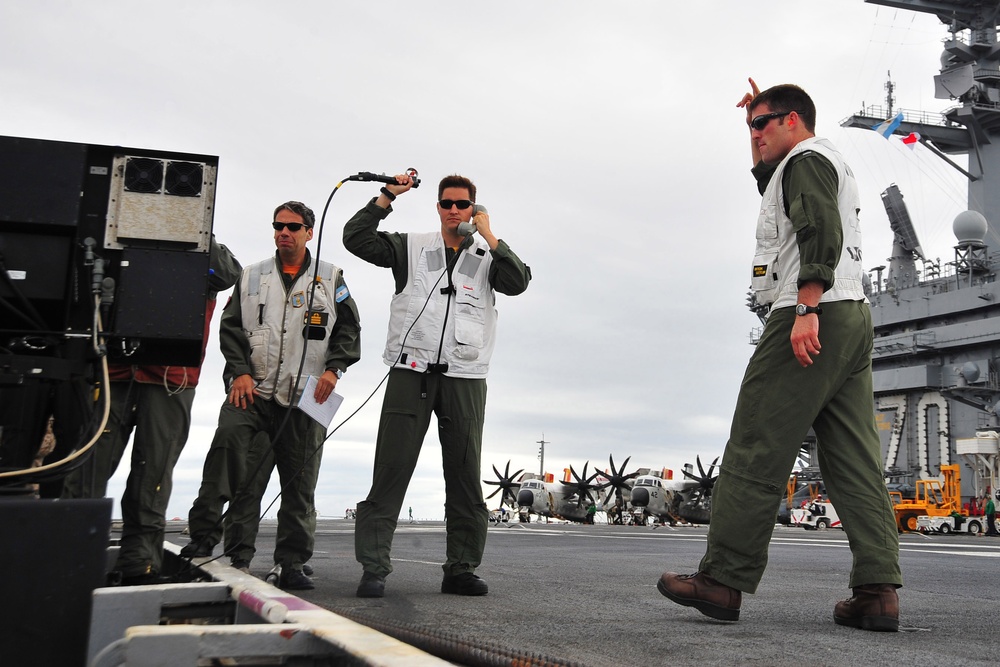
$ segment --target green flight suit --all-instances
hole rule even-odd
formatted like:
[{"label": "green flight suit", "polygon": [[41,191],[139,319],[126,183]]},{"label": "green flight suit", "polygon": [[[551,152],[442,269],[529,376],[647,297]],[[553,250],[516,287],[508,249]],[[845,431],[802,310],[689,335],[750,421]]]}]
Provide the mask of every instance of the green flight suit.
[{"label": "green flight suit", "polygon": [[[708,547],[698,569],[726,585],[748,593],[755,592],[767,563],[768,547],[787,480],[808,428],[813,427],[817,435],[819,464],[829,496],[841,518],[853,556],[850,587],[879,583],[902,585],[898,557],[898,533],[882,472],[881,447],[875,424],[871,364],[873,329],[869,304],[862,301],[821,302],[820,331],[821,353],[804,369],[793,354],[789,336],[796,317],[793,307],[772,309],[745,373],[718,479],[713,490]],[[799,281],[821,280],[829,287],[840,251],[840,216],[837,199],[837,172],[827,158],[809,152],[793,157],[783,172],[784,207],[795,229],[801,265]],[[753,169],[762,195],[776,168],[760,163]]]},{"label": "green flight suit", "polygon": [[366,500],[358,503],[355,530],[356,557],[366,571],[383,576],[392,571],[390,556],[393,537],[406,492],[433,412],[437,417],[445,484],[446,550],[445,573],[451,575],[474,571],[480,565],[486,541],[489,515],[480,484],[482,437],[487,390],[486,379],[451,378],[440,374],[423,374],[401,369],[391,369],[387,383],[377,438],[372,485]]},{"label": "green flight suit", "polygon": [[[394,367],[389,373],[377,437],[372,486],[366,499],[358,504],[355,526],[355,557],[366,571],[383,577],[392,571],[390,556],[392,541],[403,502],[432,414],[437,417],[445,484],[446,558],[443,569],[447,576],[474,571],[481,564],[490,516],[481,491],[481,450],[487,388],[485,378],[457,378],[438,373],[421,373]],[[378,206],[372,200],[344,226],[344,244],[348,251],[373,264],[392,269],[398,294],[405,288],[408,278],[407,234],[378,232],[377,225],[392,211]],[[531,277],[530,269],[501,240],[492,255],[489,277],[490,288],[502,294],[517,295],[526,289]],[[446,247],[446,262],[454,256],[454,250]]]},{"label": "green flight suit", "polygon": [[[110,412],[106,429],[95,445],[91,461],[67,476],[62,495],[67,498],[95,498],[106,496],[108,482],[115,473],[131,436],[132,448],[129,474],[121,501],[122,531],[116,568],[126,579],[161,573],[167,508],[172,489],[172,472],[187,441],[191,422],[191,411],[201,367],[137,366],[113,364],[110,369]],[[203,356],[218,291],[230,288],[240,276],[241,266],[229,250],[212,238],[210,247],[208,288]]]},{"label": "green flight suit", "polygon": [[[191,544],[208,551],[221,541],[225,524],[226,554],[237,560],[251,560],[255,552],[254,542],[258,531],[260,502],[273,469],[277,465],[283,489],[274,562],[298,570],[312,555],[316,516],[314,492],[318,477],[325,431],[321,425],[294,407],[285,408],[276,402],[258,397],[245,410],[225,402],[220,410],[218,426],[204,464],[201,487],[189,513]],[[349,295],[336,303],[337,315],[327,346],[324,368],[343,371],[361,358],[360,323],[356,305]],[[220,325],[220,344],[226,361],[225,378],[227,385],[234,378],[251,372],[249,343],[243,328],[241,297],[237,295],[226,305]],[[295,277],[280,273],[286,291],[310,271],[312,259],[309,250]],[[337,276],[335,289],[346,288],[343,277]],[[223,521],[223,506],[230,502],[230,507]]]}]

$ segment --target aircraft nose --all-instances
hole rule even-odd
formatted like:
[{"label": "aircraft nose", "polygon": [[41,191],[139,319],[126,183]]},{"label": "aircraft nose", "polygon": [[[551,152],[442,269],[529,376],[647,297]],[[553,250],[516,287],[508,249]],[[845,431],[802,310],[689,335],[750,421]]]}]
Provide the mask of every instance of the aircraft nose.
[{"label": "aircraft nose", "polygon": [[643,488],[633,488],[631,494],[631,503],[633,506],[644,507],[649,504],[649,494],[647,489]]},{"label": "aircraft nose", "polygon": [[517,497],[517,505],[524,507],[529,507],[533,504],[534,498],[533,491],[526,489],[524,490],[520,490]]}]

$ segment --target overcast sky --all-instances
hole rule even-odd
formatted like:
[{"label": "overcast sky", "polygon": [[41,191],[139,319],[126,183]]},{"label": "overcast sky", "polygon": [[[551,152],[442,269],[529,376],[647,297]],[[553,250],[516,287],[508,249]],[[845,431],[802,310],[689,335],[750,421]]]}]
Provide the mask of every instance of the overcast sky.
[{"label": "overcast sky", "polygon": [[[899,107],[937,112],[953,104],[932,96],[945,30],[936,18],[848,0],[798,0],[794,2],[558,1],[513,2],[427,1],[413,3],[179,0],[173,2],[33,0],[0,5],[0,134],[220,156],[214,231],[246,266],[274,253],[270,215],[279,202],[299,198],[320,213],[338,181],[358,171],[396,173],[414,166],[425,185],[400,197],[382,229],[403,232],[437,230],[436,182],[452,172],[474,179],[495,231],[532,268],[534,279],[524,295],[498,298],[499,332],[490,378],[483,456],[485,479],[492,464],[539,471],[537,440],[546,439],[546,471],[632,459],[629,467],[673,468],[721,455],[757,318],[745,308],[757,206],[744,113],[735,107],[752,75],[761,86],[798,82],[815,98],[819,112],[817,132],[838,144],[859,177],[867,267],[885,264],[893,241],[879,195],[891,182],[900,185],[927,255],[952,260],[952,220],[965,206],[965,182],[923,147],[912,150],[869,131],[840,129],[839,121],[867,104],[884,103],[886,74],[891,70]],[[342,267],[363,318],[363,357],[337,386],[346,399],[335,424],[359,407],[387,372],[382,360],[392,272],[365,264],[343,250],[341,227],[378,189],[378,183],[346,183],[331,201],[320,255]],[[382,390],[327,442],[316,499],[321,516],[340,516],[368,494]],[[189,440],[177,468],[169,516],[187,517],[224,396],[217,328],[213,328]],[[433,422],[405,502],[418,518],[441,519],[445,497]],[[127,470],[122,469],[109,489],[118,498]]]}]

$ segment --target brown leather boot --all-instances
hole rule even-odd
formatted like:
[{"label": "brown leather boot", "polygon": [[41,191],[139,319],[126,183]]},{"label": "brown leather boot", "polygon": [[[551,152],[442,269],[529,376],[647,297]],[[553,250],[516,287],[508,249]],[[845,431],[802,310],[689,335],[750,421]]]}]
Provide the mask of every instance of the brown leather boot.
[{"label": "brown leather boot", "polygon": [[741,591],[722,584],[701,572],[689,575],[683,575],[665,571],[658,581],[657,588],[662,594],[677,604],[693,607],[705,615],[719,620],[738,621],[742,598]]},{"label": "brown leather boot", "polygon": [[839,602],[835,605],[834,618],[836,624],[876,631],[897,632],[898,628],[899,604],[895,584],[871,584],[852,588],[854,595],[850,599]]}]

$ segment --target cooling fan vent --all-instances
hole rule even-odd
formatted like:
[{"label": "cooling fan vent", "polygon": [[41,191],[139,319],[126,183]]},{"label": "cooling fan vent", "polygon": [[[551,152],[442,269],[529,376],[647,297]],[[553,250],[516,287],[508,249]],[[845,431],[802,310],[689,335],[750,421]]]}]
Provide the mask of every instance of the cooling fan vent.
[{"label": "cooling fan vent", "polygon": [[159,193],[162,188],[164,172],[162,161],[148,158],[128,158],[125,165],[124,178],[124,187],[126,191],[144,193]]},{"label": "cooling fan vent", "polygon": [[187,197],[195,197],[201,195],[203,183],[203,167],[201,163],[172,161],[167,162],[165,182],[165,194]]}]

